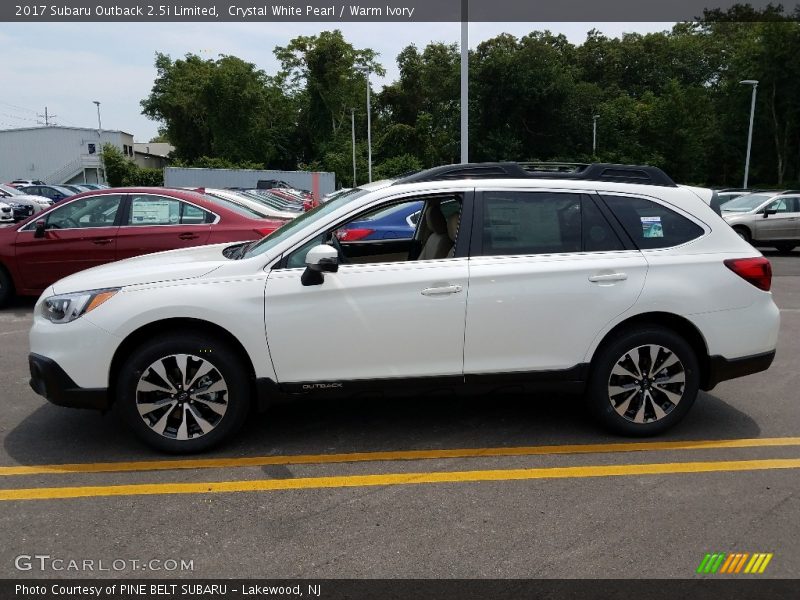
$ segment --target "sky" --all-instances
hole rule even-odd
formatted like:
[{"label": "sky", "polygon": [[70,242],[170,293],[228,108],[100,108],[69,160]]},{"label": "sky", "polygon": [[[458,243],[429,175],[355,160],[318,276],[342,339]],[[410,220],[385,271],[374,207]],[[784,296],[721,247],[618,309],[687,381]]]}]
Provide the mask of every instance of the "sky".
[{"label": "sky", "polygon": [[[430,42],[460,43],[460,23],[216,23],[0,23],[0,82],[0,129],[37,126],[46,107],[59,126],[97,127],[96,99],[100,104],[103,129],[119,129],[133,134],[136,141],[147,141],[157,134],[158,123],[142,116],[139,102],[150,93],[156,73],[153,63],[156,51],[177,58],[191,52],[210,59],[222,54],[234,55],[253,63],[271,75],[280,67],[272,52],[275,47],[286,45],[294,36],[315,34],[327,29],[340,28],[346,39],[358,48],[368,47],[376,50],[387,73],[384,79],[373,75],[373,89],[379,89],[399,77],[395,58],[403,48],[412,43],[421,48]],[[504,31],[520,37],[532,31],[548,29],[555,33],[563,33],[572,43],[581,44],[592,27],[612,38],[627,32],[646,33],[671,29],[671,23],[474,23],[470,24],[470,48]]]}]

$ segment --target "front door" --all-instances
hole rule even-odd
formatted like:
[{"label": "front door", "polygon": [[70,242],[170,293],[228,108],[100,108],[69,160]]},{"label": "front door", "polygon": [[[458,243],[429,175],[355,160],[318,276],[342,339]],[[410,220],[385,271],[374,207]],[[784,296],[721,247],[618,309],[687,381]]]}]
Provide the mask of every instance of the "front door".
[{"label": "front door", "polygon": [[[395,242],[384,238],[348,248],[339,243],[340,257],[353,262],[340,265],[337,273],[325,273],[322,284],[304,286],[301,282],[305,252],[314,244],[341,236],[341,224],[290,254],[283,268],[273,269],[267,280],[265,296],[265,315],[267,340],[279,383],[316,382],[345,382],[354,380],[409,379],[442,376],[462,377],[465,316],[468,282],[468,258],[455,247],[458,214],[450,217],[449,233],[443,229],[442,199],[426,200],[426,210],[437,210],[436,231],[417,228],[413,241],[406,234]],[[461,204],[463,196],[457,195],[444,200]],[[371,217],[363,214],[353,217],[362,221]],[[419,197],[407,200],[416,203],[419,211]],[[386,246],[395,243],[390,252]]]},{"label": "front door", "polygon": [[54,208],[45,215],[46,228],[44,237],[36,238],[34,234],[35,221],[29,223],[16,235],[16,258],[22,281],[27,289],[42,290],[57,280],[82,270],[116,260],[117,217],[123,196],[115,194],[105,194],[96,196],[85,197]]},{"label": "front door", "polygon": [[798,231],[800,227],[800,209],[798,205],[800,198],[793,196],[781,196],[766,206],[766,210],[777,212],[768,215],[762,214],[756,218],[755,226],[756,232],[754,237],[760,241],[799,239]]}]

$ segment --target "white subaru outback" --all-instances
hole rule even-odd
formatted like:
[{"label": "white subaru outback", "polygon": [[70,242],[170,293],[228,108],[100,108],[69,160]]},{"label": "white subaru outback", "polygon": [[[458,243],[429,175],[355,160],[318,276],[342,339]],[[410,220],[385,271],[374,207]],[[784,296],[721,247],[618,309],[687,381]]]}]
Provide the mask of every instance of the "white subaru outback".
[{"label": "white subaru outback", "polygon": [[[449,165],[340,195],[254,243],[209,246],[148,255],[90,269],[56,282],[36,303],[29,358],[33,389],[57,405],[105,410],[113,407],[144,441],[166,452],[202,451],[235,433],[255,407],[279,396],[344,395],[356,392],[517,389],[524,392],[558,389],[584,393],[591,411],[610,429],[624,435],[655,435],[684,418],[700,390],[710,390],[720,381],[768,369],[774,357],[780,316],[771,296],[771,264],[724,222],[696,189],[679,186],[657,168],[598,164],[569,167],[513,163]],[[399,227],[380,227],[386,217],[406,211],[417,219],[401,218]]]}]

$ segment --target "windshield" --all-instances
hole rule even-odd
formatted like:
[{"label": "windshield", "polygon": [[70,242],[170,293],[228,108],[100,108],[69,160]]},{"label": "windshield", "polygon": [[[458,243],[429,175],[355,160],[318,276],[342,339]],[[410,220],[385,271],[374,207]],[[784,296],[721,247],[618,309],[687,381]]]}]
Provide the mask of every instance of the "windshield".
[{"label": "windshield", "polygon": [[250,258],[262,254],[306,227],[311,225],[356,198],[368,193],[368,190],[355,189],[351,194],[343,195],[304,213],[259,241],[247,250],[243,258]]},{"label": "windshield", "polygon": [[770,199],[773,195],[763,194],[751,194],[747,195],[744,195],[724,203],[722,210],[732,212],[747,212],[757,208],[766,201]]},{"label": "windshield", "polygon": [[13,187],[4,184],[0,184],[0,191],[1,191],[9,196],[19,196],[24,195],[24,193]]}]

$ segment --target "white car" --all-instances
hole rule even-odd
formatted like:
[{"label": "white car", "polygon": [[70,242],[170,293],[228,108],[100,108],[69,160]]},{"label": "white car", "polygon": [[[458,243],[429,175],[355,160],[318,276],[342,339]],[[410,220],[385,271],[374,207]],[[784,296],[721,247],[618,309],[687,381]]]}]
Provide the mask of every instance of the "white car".
[{"label": "white car", "polygon": [[[0,199],[9,204],[14,208],[14,204],[21,205],[25,207],[30,207],[32,215],[46,208],[50,207],[54,203],[50,199],[46,197],[27,194],[10,185],[0,184]],[[17,210],[16,212],[25,212]]]},{"label": "white car", "polygon": [[[528,392],[554,389],[584,393],[595,416],[615,433],[636,436],[658,434],[684,418],[700,390],[711,390],[718,382],[767,369],[774,358],[780,315],[770,292],[770,262],[735,233],[694,191],[676,186],[662,171],[649,167],[587,165],[565,174],[509,162],[440,167],[336,198],[296,218],[259,242],[185,249],[139,257],[83,271],[54,283],[37,301],[30,338],[31,386],[57,405],[107,410],[113,406],[142,440],[164,451],[189,452],[207,448],[232,435],[244,423],[251,405],[276,398],[377,392],[400,393],[512,389]],[[413,236],[342,243],[337,230],[392,205],[425,202]]]},{"label": "white car", "polygon": [[13,208],[8,204],[4,202],[0,201],[0,223],[13,223],[14,219]]}]

